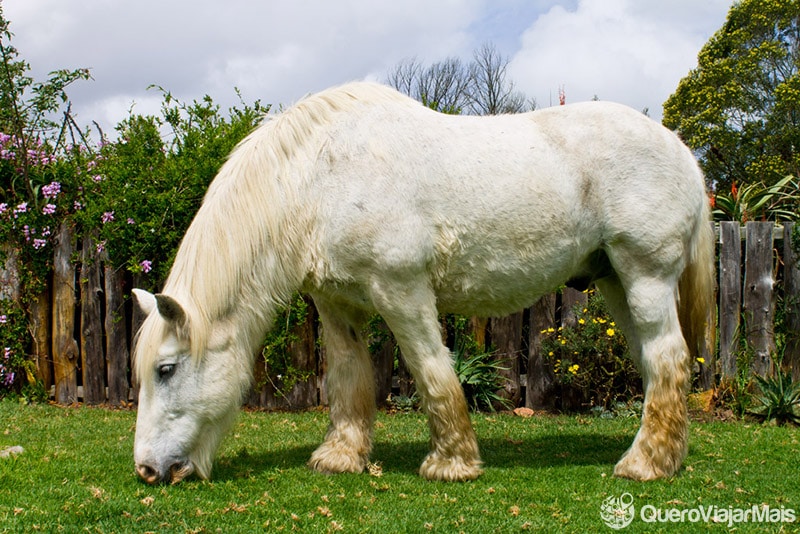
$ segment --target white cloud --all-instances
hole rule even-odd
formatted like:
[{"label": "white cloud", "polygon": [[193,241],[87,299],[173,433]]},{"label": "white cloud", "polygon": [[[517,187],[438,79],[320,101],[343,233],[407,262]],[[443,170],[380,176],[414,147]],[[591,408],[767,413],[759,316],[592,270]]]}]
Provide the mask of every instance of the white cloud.
[{"label": "white cloud", "polygon": [[681,0],[674,2],[651,0],[580,0],[575,10],[567,10],[557,5],[538,18],[522,35],[522,49],[514,56],[510,70],[520,89],[535,97],[540,107],[557,104],[558,87],[564,86],[568,102],[588,100],[597,95],[600,99],[618,101],[639,109],[649,108],[651,116],[658,118],[662,112],[661,105],[677,86],[678,81],[694,67],[698,50],[722,23],[731,4],[730,0],[714,0],[703,3]]},{"label": "white cloud", "polygon": [[295,2],[232,0],[223,3],[207,0],[139,0],[130,3],[113,0],[2,0],[4,16],[11,21],[15,44],[33,67],[37,80],[56,68],[90,67],[95,81],[75,84],[69,91],[81,123],[97,120],[109,131],[135,100],[139,113],[151,108],[160,95],[145,88],[157,83],[185,102],[210,94],[223,108],[236,103],[234,87],[241,89],[245,101],[288,105],[308,93],[358,78],[381,80],[400,60],[413,57],[428,63],[454,56],[469,60],[474,49],[487,40],[495,42],[501,52],[514,57],[511,73],[519,88],[545,106],[563,83],[569,101],[588,99],[594,95],[660,113],[660,105],[692,65],[700,47],[722,23],[731,0],[489,0],[340,0],[304,0]]}]

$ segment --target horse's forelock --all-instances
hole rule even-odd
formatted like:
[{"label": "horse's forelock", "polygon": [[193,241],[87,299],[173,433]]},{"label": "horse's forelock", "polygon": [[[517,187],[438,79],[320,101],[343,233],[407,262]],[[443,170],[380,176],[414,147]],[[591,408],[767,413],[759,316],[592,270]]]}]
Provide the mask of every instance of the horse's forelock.
[{"label": "horse's forelock", "polygon": [[150,371],[153,367],[161,346],[165,341],[168,335],[175,334],[179,339],[188,340],[192,359],[196,362],[200,360],[206,348],[208,336],[208,321],[195,311],[195,307],[184,307],[184,311],[188,317],[187,325],[178,329],[160,316],[157,311],[150,314],[142,324],[134,340],[133,361],[134,368],[138,378],[141,381],[150,379],[153,375]]}]

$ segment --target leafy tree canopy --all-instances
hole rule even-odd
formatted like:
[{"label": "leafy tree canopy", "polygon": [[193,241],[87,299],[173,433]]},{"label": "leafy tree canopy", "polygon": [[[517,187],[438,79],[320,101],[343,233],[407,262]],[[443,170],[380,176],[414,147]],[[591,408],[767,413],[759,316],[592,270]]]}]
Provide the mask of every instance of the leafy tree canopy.
[{"label": "leafy tree canopy", "polygon": [[698,57],[698,66],[681,81],[676,91],[664,104],[664,125],[678,131],[684,140],[698,155],[710,186],[717,190],[728,190],[735,184],[762,183],[770,186],[790,174],[797,176],[800,169],[800,0],[743,0],[734,4],[723,27],[703,46]]}]

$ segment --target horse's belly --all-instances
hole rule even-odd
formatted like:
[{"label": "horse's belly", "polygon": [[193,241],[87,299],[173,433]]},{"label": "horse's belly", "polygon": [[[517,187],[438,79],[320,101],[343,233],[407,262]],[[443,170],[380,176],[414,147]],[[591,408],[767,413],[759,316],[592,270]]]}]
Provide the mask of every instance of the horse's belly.
[{"label": "horse's belly", "polygon": [[544,262],[542,258],[508,257],[494,257],[488,260],[469,260],[461,264],[453,265],[440,277],[434,276],[434,286],[437,296],[437,305],[440,312],[482,316],[504,316],[530,306],[540,297],[560,286],[580,270],[580,260],[576,260],[573,250],[565,249],[549,257]]}]

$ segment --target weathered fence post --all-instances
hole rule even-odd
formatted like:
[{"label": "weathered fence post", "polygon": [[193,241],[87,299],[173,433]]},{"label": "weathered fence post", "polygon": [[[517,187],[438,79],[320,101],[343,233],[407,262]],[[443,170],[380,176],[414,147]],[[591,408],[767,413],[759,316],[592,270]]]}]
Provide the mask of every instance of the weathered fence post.
[{"label": "weathered fence post", "polygon": [[519,361],[522,348],[523,312],[518,312],[502,318],[493,318],[489,321],[492,344],[496,351],[494,358],[501,369],[497,372],[504,380],[504,388],[498,393],[501,397],[511,402],[513,406],[517,405],[521,397],[520,370],[520,365]]},{"label": "weathered fence post", "polygon": [[77,401],[77,360],[79,352],[77,343],[74,337],[75,313],[75,269],[71,262],[71,256],[73,252],[73,230],[67,222],[62,222],[57,233],[54,256],[53,295],[53,348],[55,399],[57,403],[68,404]]},{"label": "weathered fence post", "polygon": [[0,267],[0,300],[5,300],[16,301],[20,298],[21,292],[21,283],[18,266],[18,255],[16,250],[7,244],[3,244],[0,254],[0,260],[2,260]]},{"label": "weathered fence post", "polygon": [[37,369],[37,374],[47,392],[52,384],[52,375],[50,365],[50,361],[52,360],[50,347],[52,343],[51,338],[50,317],[50,292],[46,287],[36,298],[31,304],[29,315],[29,326],[33,343],[33,356]]},{"label": "weathered fence post", "polygon": [[556,294],[549,294],[539,299],[531,308],[530,315],[529,350],[528,362],[525,406],[529,408],[544,409],[554,406],[555,402],[554,393],[554,380],[553,371],[547,356],[542,350],[541,341],[544,336],[542,332],[555,327]]},{"label": "weathered fence post", "polygon": [[379,406],[385,405],[391,393],[392,383],[392,376],[394,368],[394,359],[396,343],[391,332],[388,327],[381,318],[379,322],[376,326],[377,336],[378,339],[370,340],[370,343],[377,343],[377,348],[372,354],[373,365],[375,374],[375,393],[376,401]]},{"label": "weathered fence post", "polygon": [[785,368],[789,369],[792,373],[794,380],[800,380],[800,259],[792,247],[792,233],[795,223],[788,222],[784,224],[783,247],[784,275],[784,292],[786,332],[786,344],[783,363]]},{"label": "weathered fence post", "polygon": [[295,369],[303,374],[309,374],[308,378],[297,382],[286,395],[286,400],[290,409],[303,409],[318,405],[316,338],[315,333],[315,325],[317,321],[317,312],[312,300],[308,297],[304,297],[307,308],[305,320],[293,329],[297,340],[290,342],[288,350],[292,365]]},{"label": "weathered fence post", "polygon": [[574,328],[577,324],[577,316],[574,309],[579,306],[585,307],[588,302],[588,294],[573,288],[566,287],[562,290],[561,309],[561,325],[566,328]]},{"label": "weathered fence post", "polygon": [[80,277],[81,327],[81,344],[83,391],[83,396],[85,404],[97,404],[105,401],[105,361],[102,341],[103,337],[100,298],[101,288],[100,263],[96,249],[96,242],[90,234],[83,238],[82,260]]},{"label": "weathered fence post", "polygon": [[746,240],[745,273],[743,293],[743,306],[748,347],[752,352],[751,370],[761,376],[771,375],[775,369],[772,355],[775,349],[773,324],[774,316],[774,302],[773,291],[774,283],[772,271],[773,265],[773,235],[774,222],[747,222],[746,227]]},{"label": "weathered fence post", "polygon": [[737,221],[725,221],[720,223],[719,283],[719,359],[722,377],[729,380],[735,378],[737,371],[737,351],[739,343],[740,314],[742,295],[741,262],[741,243],[740,226]]},{"label": "weathered fence post", "polygon": [[108,400],[110,404],[115,405],[127,403],[129,392],[128,372],[129,368],[129,353],[127,343],[127,328],[125,318],[125,304],[123,292],[124,286],[124,270],[114,268],[108,261],[104,267],[104,278],[106,303],[105,310],[106,355],[108,392]]}]

